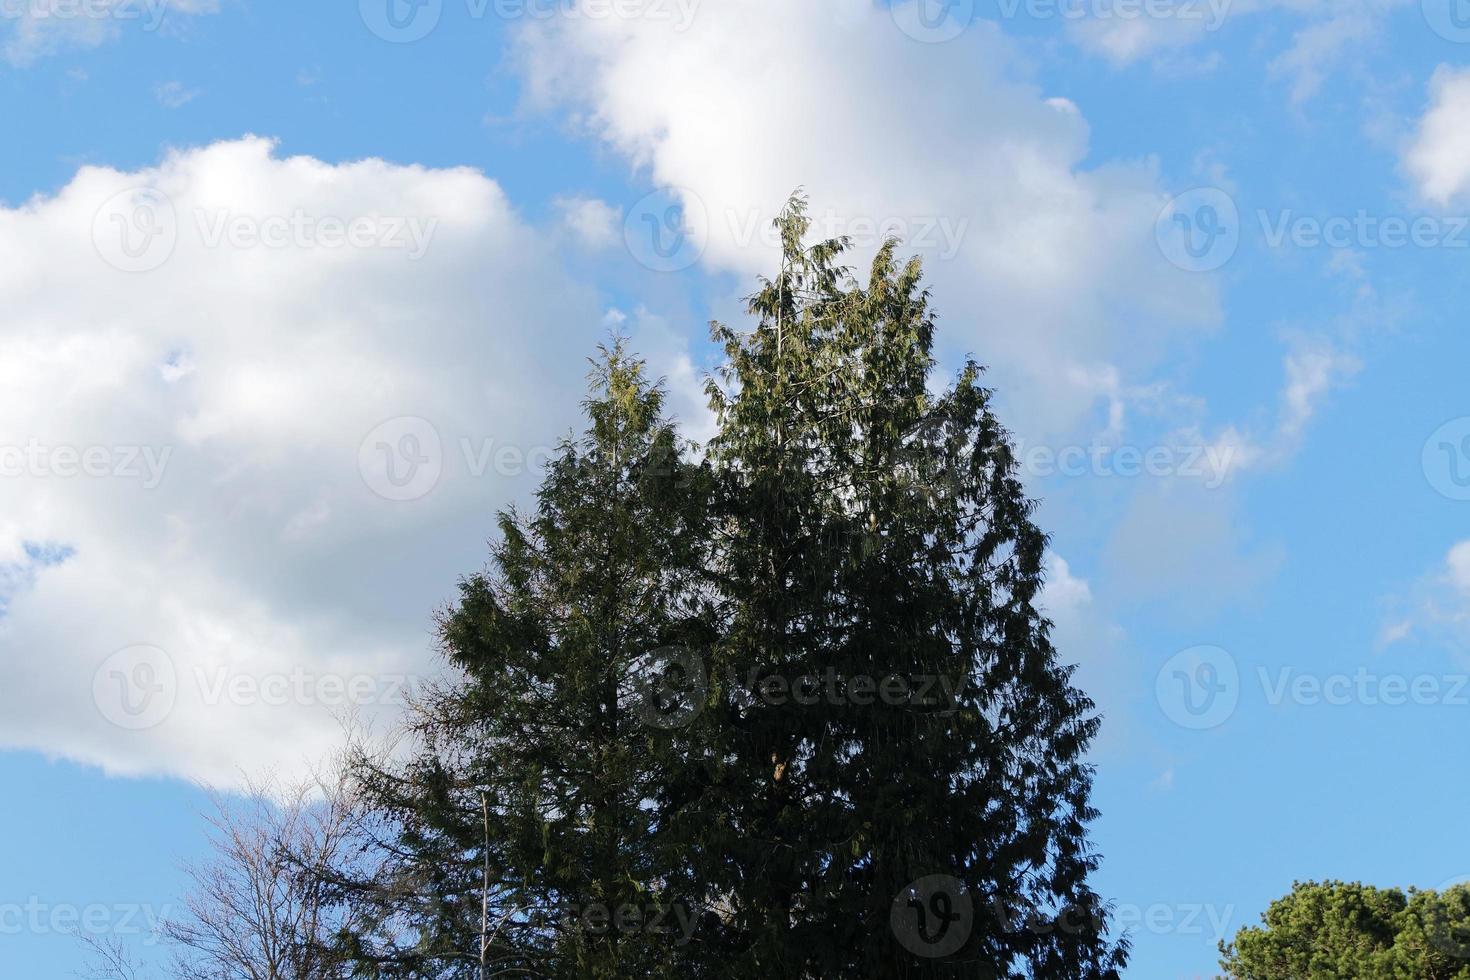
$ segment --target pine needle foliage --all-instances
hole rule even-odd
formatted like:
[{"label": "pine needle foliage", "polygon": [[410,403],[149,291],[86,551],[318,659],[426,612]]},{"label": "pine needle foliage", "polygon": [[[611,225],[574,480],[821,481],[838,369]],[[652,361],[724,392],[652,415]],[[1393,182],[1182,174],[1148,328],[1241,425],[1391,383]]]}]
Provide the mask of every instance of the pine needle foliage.
[{"label": "pine needle foliage", "polygon": [[795,196],[780,216],[781,267],[748,302],[753,330],[711,326],[725,363],[708,387],[718,433],[702,451],[683,442],[663,413],[664,391],[618,341],[595,362],[585,433],[563,443],[530,514],[504,513],[488,571],[468,578],[440,624],[446,659],[462,679],[425,700],[415,720],[419,752],[408,764],[361,763],[363,782],[380,802],[389,857],[377,879],[343,891],[376,905],[371,927],[344,938],[366,977],[405,977],[1068,978],[1116,977],[1127,945],[1108,939],[1105,909],[1088,882],[1099,861],[1087,840],[1092,774],[1084,756],[1100,722],[1050,641],[1050,624],[1038,609],[1046,544],[975,362],[935,390],[935,318],[920,266],[885,243],[861,284],[841,263],[848,241],[809,242],[804,198]]}]

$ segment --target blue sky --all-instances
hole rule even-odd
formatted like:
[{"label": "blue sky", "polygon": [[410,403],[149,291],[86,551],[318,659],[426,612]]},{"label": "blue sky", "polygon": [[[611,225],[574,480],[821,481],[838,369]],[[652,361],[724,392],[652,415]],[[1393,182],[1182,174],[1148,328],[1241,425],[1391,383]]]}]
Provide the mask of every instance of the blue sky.
[{"label": "blue sky", "polygon": [[[1470,35],[1448,0],[1235,0],[1231,4],[925,0],[927,17],[863,0],[659,0],[619,8],[454,0],[398,9],[417,41],[394,34],[380,0],[353,5],[177,2],[154,29],[155,6],[0,0],[0,93],[8,118],[0,168],[0,654],[14,678],[0,696],[0,783],[19,788],[0,820],[0,974],[50,980],[80,965],[53,912],[93,908],[112,924],[177,901],[180,863],[202,848],[197,786],[271,768],[288,773],[334,744],[333,694],[322,678],[368,679],[358,708],[390,715],[394,691],[433,670],[430,614],[483,558],[494,508],[530,492],[536,455],[573,422],[585,354],[619,326],[668,380],[678,414],[702,432],[701,373],[714,363],[705,321],[732,319],[772,254],[757,231],[798,185],[825,226],[857,237],[858,265],[880,227],[908,233],[934,284],[946,371],[970,351],[986,363],[1052,539],[1050,607],[1060,648],[1108,718],[1096,748],[1100,889],[1134,926],[1133,977],[1213,976],[1216,939],[1249,923],[1296,879],[1335,877],[1426,888],[1470,875],[1461,744],[1470,721],[1470,409],[1463,378],[1470,199]],[[115,679],[167,687],[167,711],[139,719],[108,699]],[[687,241],[665,261],[645,234],[674,204]],[[434,460],[405,485],[375,458],[380,444]],[[166,234],[119,253],[143,200]],[[362,226],[357,244],[331,245],[332,223]]]}]

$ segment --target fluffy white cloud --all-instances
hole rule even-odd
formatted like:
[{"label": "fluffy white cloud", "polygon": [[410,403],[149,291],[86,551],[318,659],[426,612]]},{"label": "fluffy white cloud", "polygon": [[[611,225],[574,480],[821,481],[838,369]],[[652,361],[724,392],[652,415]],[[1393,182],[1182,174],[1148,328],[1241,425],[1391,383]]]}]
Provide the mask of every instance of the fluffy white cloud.
[{"label": "fluffy white cloud", "polygon": [[1068,619],[1075,616],[1092,602],[1092,591],[1087,581],[1074,575],[1068,562],[1058,554],[1049,553],[1047,567],[1047,581],[1042,596],[1042,607],[1055,619]]},{"label": "fluffy white cloud", "polygon": [[619,242],[621,218],[619,210],[606,202],[599,199],[572,196],[560,198],[554,202],[562,217],[563,222],[579,242],[591,248],[605,248]]},{"label": "fluffy white cloud", "polygon": [[[1287,353],[1280,415],[1265,428],[1206,425],[1204,406],[1170,392],[1150,377],[1166,355],[1220,321],[1216,279],[1170,266],[1161,254],[1155,225],[1168,198],[1152,161],[1088,162],[1088,125],[1075,103],[1048,94],[996,24],[980,21],[944,44],[920,43],[880,6],[861,0],[802,5],[776,0],[733,0],[704,7],[682,33],[653,18],[561,18],[527,26],[519,41],[532,104],[566,108],[574,123],[619,152],[668,192],[628,206],[629,228],[684,232],[708,268],[736,272],[742,289],[754,273],[769,273],[777,244],[762,237],[774,209],[797,186],[808,188],[818,233],[851,234],[868,254],[886,229],[908,234],[908,248],[923,254],[942,318],[940,344],[948,358],[970,350],[991,366],[1006,418],[1029,446],[1167,446],[1182,472],[1165,479],[1110,481],[1122,495],[1103,559],[1125,595],[1174,595],[1184,580],[1202,597],[1251,588],[1281,559],[1271,545],[1244,549],[1234,493],[1220,485],[1240,470],[1289,459],[1324,395],[1356,369],[1356,362],[1333,343],[1300,342]],[[671,200],[683,204],[684,228],[668,209]],[[1326,9],[1304,3],[1301,12],[1326,17]],[[1198,461],[1197,478],[1181,470]]]},{"label": "fluffy white cloud", "polygon": [[1441,65],[1433,75],[1429,86],[1430,102],[1403,157],[1403,166],[1413,181],[1420,196],[1429,202],[1442,207],[1465,201],[1470,190],[1470,68],[1457,70]]},{"label": "fluffy white cloud", "polygon": [[[754,273],[769,273],[776,249],[767,226],[786,196],[800,185],[809,189],[818,232],[847,233],[869,254],[886,232],[896,232],[928,260],[951,353],[971,349],[998,369],[1000,390],[1029,399],[1022,416],[1039,427],[1071,425],[1107,393],[1077,380],[1105,378],[1115,365],[1127,375],[1149,367],[1176,335],[1211,327],[1220,317],[1213,280],[1170,267],[1155,242],[1155,221],[1167,199],[1150,161],[1087,165],[1088,127],[1076,107],[1026,81],[1029,70],[994,25],[981,22],[946,44],[923,44],[901,30],[886,10],[868,0],[798,3],[781,0],[730,0],[702,6],[685,31],[657,18],[553,18],[524,26],[519,53],[533,104],[561,106],[683,204],[686,228],[709,268],[738,272],[742,291]],[[659,234],[679,231],[662,197],[628,208],[630,226]]]},{"label": "fluffy white cloud", "polygon": [[[460,575],[482,566],[496,508],[532,484],[544,448],[574,423],[586,365],[582,356],[607,335],[597,296],[565,275],[550,239],[521,221],[495,183],[476,171],[276,157],[269,142],[250,138],[172,154],[157,167],[137,174],[87,167],[58,193],[0,213],[0,626],[0,653],[8,680],[0,691],[0,746],[36,749],[127,773],[164,772],[212,780],[317,756],[333,743],[344,701],[392,711],[403,677],[433,669],[431,618]],[[678,345],[661,339],[677,367]]]}]

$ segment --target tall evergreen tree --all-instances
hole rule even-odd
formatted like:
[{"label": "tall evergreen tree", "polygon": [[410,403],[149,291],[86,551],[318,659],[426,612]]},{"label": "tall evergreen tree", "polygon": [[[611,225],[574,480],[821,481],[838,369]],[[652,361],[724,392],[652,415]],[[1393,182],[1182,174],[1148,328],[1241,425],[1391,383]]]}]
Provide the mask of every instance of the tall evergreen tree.
[{"label": "tall evergreen tree", "polygon": [[429,698],[416,720],[422,751],[409,765],[363,765],[363,781],[386,826],[379,880],[339,882],[344,899],[368,903],[373,926],[343,938],[364,976],[469,978],[481,976],[753,978],[1114,977],[1126,949],[1110,941],[1089,876],[1098,863],[1086,840],[1091,774],[1083,755],[1099,723],[1049,641],[1050,625],[1038,610],[1046,538],[1033,522],[1008,441],[972,362],[944,392],[932,392],[934,320],[918,262],[899,263],[892,242],[880,250],[863,285],[839,264],[846,241],[807,243],[803,201],[795,199],[781,217],[782,269],[750,301],[753,332],[713,326],[727,364],[709,388],[719,432],[697,465],[661,415],[662,390],[617,346],[598,369],[587,434],[562,446],[529,518],[505,514],[490,571],[467,580],[441,627],[446,655],[463,679]]},{"label": "tall evergreen tree", "polygon": [[891,242],[879,251],[864,287],[838,265],[845,240],[804,244],[808,223],[798,197],[780,218],[783,266],[749,303],[757,325],[749,334],[714,326],[727,360],[722,384],[709,386],[721,426],[709,452],[723,489],[714,573],[724,598],[711,672],[721,686],[715,709],[690,735],[711,739],[703,753],[701,813],[718,815],[695,840],[694,862],[724,925],[724,955],[735,977],[1113,976],[1125,950],[1104,940],[1100,903],[1086,882],[1097,861],[1086,841],[1091,773],[1082,756],[1099,723],[1050,644],[1048,623],[1037,609],[1046,541],[1019,482],[1010,444],[971,362],[944,393],[930,393],[934,318],[917,259],[900,265]]},{"label": "tall evergreen tree", "polygon": [[376,842],[389,856],[372,880],[341,882],[343,900],[376,909],[372,927],[342,938],[365,976],[468,978],[499,976],[608,978],[672,976],[673,950],[690,939],[689,905],[671,890],[682,850],[657,823],[650,801],[672,759],[664,729],[699,705],[681,701],[680,678],[664,676],[686,666],[679,649],[705,644],[697,573],[708,532],[700,469],[684,462],[672,425],[661,416],[663,393],[618,343],[597,362],[585,436],[563,443],[544,480],[533,516],[503,513],[490,569],[462,582],[458,603],[440,619],[443,650],[462,680],[427,697],[413,719],[419,754],[404,766],[359,759],[359,775],[390,831]]}]

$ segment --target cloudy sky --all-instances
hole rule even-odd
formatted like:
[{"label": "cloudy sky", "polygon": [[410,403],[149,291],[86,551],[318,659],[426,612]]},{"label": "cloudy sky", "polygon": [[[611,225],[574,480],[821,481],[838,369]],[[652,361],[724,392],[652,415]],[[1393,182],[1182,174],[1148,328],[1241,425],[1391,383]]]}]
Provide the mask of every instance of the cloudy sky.
[{"label": "cloudy sky", "polygon": [[575,420],[588,354],[615,329],[627,333],[671,388],[673,408],[696,438],[710,426],[701,395],[711,317],[734,322],[775,251],[768,223],[790,192],[805,187],[819,231],[853,236],[858,263],[888,233],[924,258],[942,320],[938,343],[946,372],[970,352],[986,363],[1052,542],[1047,600],[1061,648],[1108,719],[1097,749],[1101,886],[1135,936],[1134,977],[1208,976],[1216,946],[1299,879],[1333,877],[1428,888],[1470,875],[1463,823],[1470,696],[1470,333],[1463,328],[1470,239],[1470,20],[1455,0],[693,0],[377,0],[332,4],[183,0],[0,0],[0,494],[0,784],[10,787],[0,832],[0,973],[48,980],[76,969],[72,916],[138,937],[178,892],[177,861],[199,851],[199,784],[231,786],[246,772],[298,772],[332,748],[344,709],[390,720],[401,693],[436,671],[430,621],[462,574],[482,567],[497,508],[528,495],[548,450]]}]

